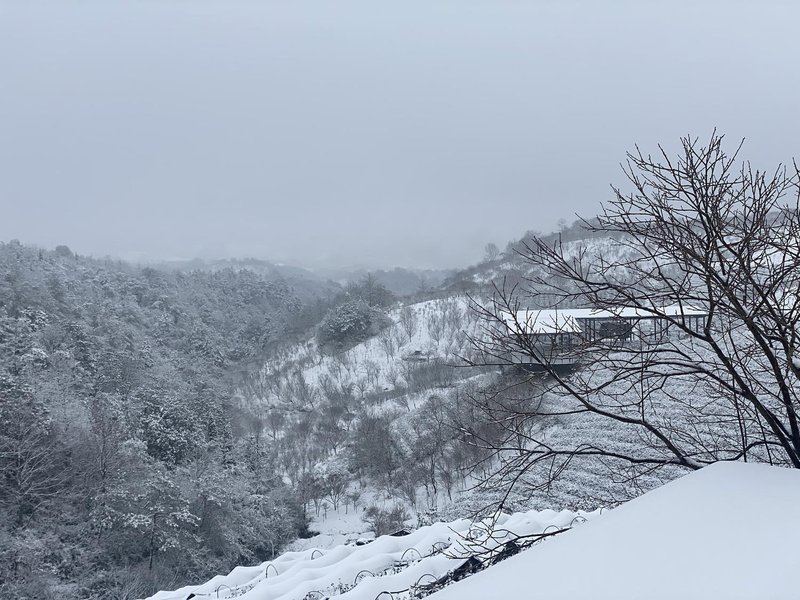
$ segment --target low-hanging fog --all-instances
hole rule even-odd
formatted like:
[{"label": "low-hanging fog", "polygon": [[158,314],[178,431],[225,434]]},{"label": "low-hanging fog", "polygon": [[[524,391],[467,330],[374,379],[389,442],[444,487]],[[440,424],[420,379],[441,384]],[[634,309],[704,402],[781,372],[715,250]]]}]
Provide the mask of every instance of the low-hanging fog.
[{"label": "low-hanging fog", "polygon": [[0,240],[16,239],[44,246],[67,244],[78,252],[138,259],[250,256],[316,265],[451,267],[476,261],[489,240],[501,245],[529,229],[551,230],[559,219],[595,212],[620,178],[619,163],[636,142],[648,150],[688,133],[708,137],[714,127],[735,138],[747,137],[747,156],[769,165],[798,153],[800,121],[794,117],[800,94],[796,73],[798,8],[789,2],[703,2],[699,3],[498,1],[408,2],[4,2],[0,3]]}]

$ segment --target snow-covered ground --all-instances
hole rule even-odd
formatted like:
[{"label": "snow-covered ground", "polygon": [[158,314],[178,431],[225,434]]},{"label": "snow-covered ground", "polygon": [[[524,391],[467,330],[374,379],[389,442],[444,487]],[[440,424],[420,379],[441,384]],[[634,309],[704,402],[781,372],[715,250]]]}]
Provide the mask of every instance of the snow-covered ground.
[{"label": "snow-covered ground", "polygon": [[584,526],[565,533],[430,596],[431,600],[484,600],[492,598],[567,600],[709,600],[774,600],[800,597],[799,561],[795,544],[800,537],[800,471],[751,463],[716,463],[628,502]]},{"label": "snow-covered ground", "polygon": [[465,519],[423,527],[405,536],[382,536],[365,545],[342,545],[327,549],[310,548],[299,552],[288,552],[271,561],[250,567],[237,567],[229,575],[216,577],[202,585],[184,587],[177,590],[159,592],[148,600],[184,600],[188,598],[243,598],[249,600],[296,600],[330,598],[341,600],[373,600],[383,592],[389,592],[393,600],[408,600],[437,580],[454,576],[476,553],[485,556],[497,555],[509,541],[517,537],[551,532],[575,526],[599,516],[600,512],[545,511],[498,515],[493,523],[486,521],[475,523]]},{"label": "snow-covered ground", "polygon": [[349,544],[361,539],[371,539],[375,537],[369,526],[362,518],[364,505],[368,503],[378,504],[368,496],[362,500],[364,504],[354,508],[341,506],[336,510],[330,509],[326,515],[322,514],[318,517],[313,518],[309,524],[309,529],[317,534],[308,538],[300,538],[289,544],[287,550],[296,552],[317,548],[325,550],[341,545]]},{"label": "snow-covered ground", "polygon": [[[341,545],[325,550],[311,549],[283,554],[275,560],[252,567],[239,567],[226,576],[219,576],[204,584],[153,595],[150,600],[183,600],[187,597],[262,600],[296,600],[330,598],[345,600],[372,600],[382,597],[403,600],[425,596],[433,582],[450,584],[429,596],[433,600],[485,600],[490,598],[596,600],[786,599],[800,597],[795,542],[800,536],[800,511],[796,510],[800,491],[800,471],[752,463],[718,463],[681,478],[608,512],[533,511],[499,516],[494,523],[463,520],[426,526],[403,537],[382,536],[365,545]],[[511,538],[572,528],[501,562],[494,560]],[[477,555],[484,570],[461,580],[460,575]]]}]

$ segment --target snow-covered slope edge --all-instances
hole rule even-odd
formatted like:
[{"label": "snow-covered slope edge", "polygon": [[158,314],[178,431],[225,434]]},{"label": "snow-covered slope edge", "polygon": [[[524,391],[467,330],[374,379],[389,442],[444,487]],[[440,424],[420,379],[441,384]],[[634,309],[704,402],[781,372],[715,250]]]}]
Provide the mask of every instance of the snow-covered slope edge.
[{"label": "snow-covered slope edge", "polygon": [[762,464],[719,462],[680,478],[624,504],[582,527],[577,528],[432,595],[429,600],[483,600],[494,598],[565,600],[775,600],[800,597],[796,541],[800,536],[800,511],[796,510],[800,489],[800,471]]},{"label": "snow-covered slope edge", "polygon": [[286,553],[273,560],[251,567],[238,567],[226,576],[218,576],[201,585],[184,587],[173,591],[160,591],[147,600],[185,600],[189,598],[244,598],[250,600],[314,600],[326,598],[341,600],[372,600],[385,591],[394,600],[418,598],[436,589],[435,582],[458,580],[481,567],[517,550],[512,541],[521,536],[531,536],[526,541],[533,541],[538,534],[547,534],[575,526],[599,515],[601,511],[583,512],[543,510],[497,515],[493,523],[488,521],[472,522],[466,519],[423,527],[405,536],[382,536],[365,545],[343,545],[327,550],[316,549]]}]

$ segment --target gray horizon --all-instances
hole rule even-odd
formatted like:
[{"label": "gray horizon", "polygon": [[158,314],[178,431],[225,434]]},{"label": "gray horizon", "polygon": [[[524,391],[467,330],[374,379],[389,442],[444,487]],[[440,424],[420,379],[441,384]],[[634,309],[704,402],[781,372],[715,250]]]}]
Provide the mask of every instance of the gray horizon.
[{"label": "gray horizon", "polygon": [[673,149],[683,134],[708,138],[714,128],[727,135],[731,148],[746,137],[742,157],[767,170],[798,155],[800,79],[795,73],[800,44],[796,31],[800,8],[786,1],[754,3],[717,1],[664,5],[653,2],[462,1],[382,3],[347,0],[342,2],[146,1],[131,2],[0,2],[0,238],[49,247],[64,243],[78,253],[135,260],[255,258],[313,267],[455,268],[478,262],[488,241],[502,247],[528,230],[552,231],[560,220],[594,215],[610,196],[610,185],[624,183],[619,164],[636,144],[651,152],[660,144]]}]

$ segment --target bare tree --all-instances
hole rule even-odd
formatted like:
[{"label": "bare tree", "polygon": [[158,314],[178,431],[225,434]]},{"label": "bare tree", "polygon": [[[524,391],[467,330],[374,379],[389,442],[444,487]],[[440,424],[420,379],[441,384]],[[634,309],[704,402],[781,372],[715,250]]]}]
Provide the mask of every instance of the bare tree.
[{"label": "bare tree", "polygon": [[435,343],[438,350],[439,344],[445,334],[447,323],[444,313],[438,312],[433,312],[428,315],[426,322],[428,334]]},{"label": "bare tree", "polygon": [[21,526],[27,523],[44,504],[54,499],[63,490],[68,474],[63,455],[63,447],[59,443],[46,408],[35,399],[30,389],[7,376],[0,374],[0,482],[0,515],[6,515],[9,521]]},{"label": "bare tree", "polygon": [[397,350],[397,344],[391,328],[386,328],[378,336],[381,346],[385,353],[387,363],[391,363],[391,359],[393,359]]},{"label": "bare tree", "polygon": [[[583,221],[583,226],[604,244],[548,242],[533,237],[517,250],[528,268],[528,277],[522,285],[496,284],[492,301],[473,303],[482,320],[482,334],[474,337],[475,363],[505,365],[524,363],[525,386],[534,385],[538,400],[530,409],[513,403],[496,418],[506,434],[484,442],[496,452],[499,474],[514,483],[529,477],[537,484],[549,485],[568,467],[589,459],[614,465],[631,480],[667,468],[696,469],[717,460],[759,460],[800,468],[799,396],[800,232],[797,165],[763,173],[738,160],[741,144],[730,154],[725,151],[722,137],[715,132],[706,146],[691,137],[683,138],[676,158],[660,147],[656,157],[637,151],[628,154],[624,170],[629,187],[618,188],[597,219]],[[531,308],[582,307],[637,315],[624,335],[594,336],[582,332],[579,345],[568,352],[577,368],[567,373],[541,350],[531,332]],[[555,438],[548,434],[550,423],[581,419],[594,426],[582,428],[583,434]],[[492,401],[513,396],[508,387],[492,394]]]},{"label": "bare tree", "polygon": [[369,360],[365,360],[365,369],[367,381],[370,386],[377,388],[380,381],[381,368],[379,364],[375,361]]},{"label": "bare tree", "polygon": [[400,378],[400,373],[396,367],[397,366],[391,365],[386,373],[386,378],[393,388],[397,388],[399,384]]},{"label": "bare tree", "polygon": [[493,262],[498,258],[500,254],[500,250],[496,244],[490,242],[485,246],[484,251],[484,260],[488,262]]},{"label": "bare tree", "polygon": [[416,311],[411,306],[406,306],[400,311],[399,322],[409,341],[410,341],[416,332],[418,327],[418,317]]},{"label": "bare tree", "polygon": [[347,494],[347,488],[350,481],[349,477],[346,471],[341,469],[328,472],[324,475],[323,484],[327,497],[331,501],[334,510],[338,510],[339,505]]}]

